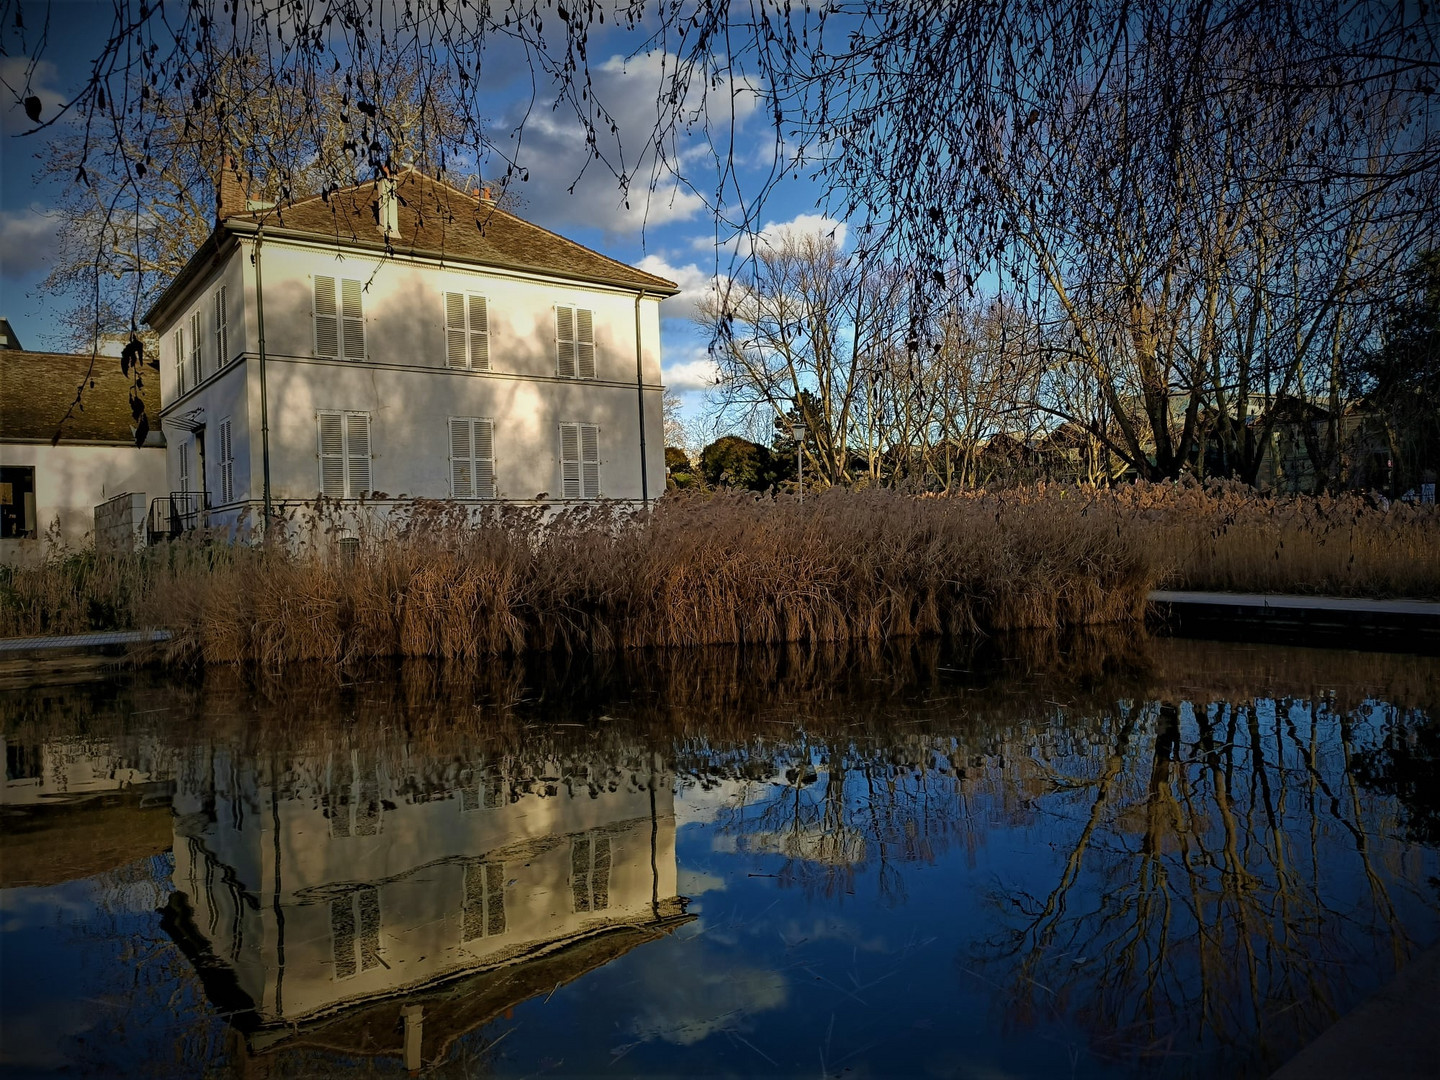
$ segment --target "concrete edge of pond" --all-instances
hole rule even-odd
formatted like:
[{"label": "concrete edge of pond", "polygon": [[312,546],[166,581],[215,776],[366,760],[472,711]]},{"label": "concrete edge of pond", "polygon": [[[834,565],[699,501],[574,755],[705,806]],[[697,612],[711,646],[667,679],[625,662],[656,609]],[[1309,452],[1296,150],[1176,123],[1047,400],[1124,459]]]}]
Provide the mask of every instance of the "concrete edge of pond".
[{"label": "concrete edge of pond", "polygon": [[1271,1076],[1271,1080],[1400,1080],[1435,1077],[1440,1069],[1440,944],[1413,958],[1390,983],[1332,1025]]},{"label": "concrete edge of pond", "polygon": [[1355,649],[1440,655],[1440,601],[1404,599],[1399,600],[1297,595],[1158,590],[1149,593],[1149,623],[1154,630],[1176,636],[1284,644],[1315,645]]}]

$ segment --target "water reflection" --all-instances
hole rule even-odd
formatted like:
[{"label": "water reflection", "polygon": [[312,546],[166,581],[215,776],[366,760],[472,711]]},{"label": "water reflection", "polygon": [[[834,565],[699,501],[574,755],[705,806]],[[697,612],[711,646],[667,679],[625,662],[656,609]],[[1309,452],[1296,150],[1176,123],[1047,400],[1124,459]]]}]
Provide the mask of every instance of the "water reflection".
[{"label": "water reflection", "polygon": [[[42,990],[51,1006],[117,992],[129,948],[159,956],[154,994],[119,1003],[104,1032],[112,1061],[151,1071],[166,1032],[180,1075],[224,1063],[253,1075],[419,1069],[444,1073],[562,1071],[846,1071],[1109,1075],[1265,1074],[1440,934],[1433,796],[1440,668],[1433,660],[1183,642],[1002,643],[989,655],[955,655],[930,644],[874,654],[710,652],[462,676],[424,668],[251,683],[229,672],[185,688],[144,678],[9,697],[0,705],[8,766],[4,795],[5,1031],[22,1008],[10,989],[14,942],[64,957],[15,911],[40,911],[65,889],[79,933],[122,959]],[[39,1020],[24,1054],[5,1036],[3,1063],[35,1070],[92,1062],[66,1027]],[[131,878],[124,920],[106,919],[93,896],[117,874]]]}]

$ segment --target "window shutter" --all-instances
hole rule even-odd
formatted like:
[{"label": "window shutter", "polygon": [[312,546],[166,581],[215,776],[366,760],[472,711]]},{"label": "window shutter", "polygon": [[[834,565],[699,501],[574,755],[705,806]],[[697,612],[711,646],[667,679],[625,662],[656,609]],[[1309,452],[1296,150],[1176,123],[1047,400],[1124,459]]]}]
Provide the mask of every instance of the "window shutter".
[{"label": "window shutter", "polygon": [[580,442],[579,424],[562,423],[560,429],[562,476],[562,497],[567,500],[581,498]]},{"label": "window shutter", "polygon": [[201,331],[201,315],[198,309],[191,316],[190,334],[191,356],[191,374],[194,385],[198,386],[202,379],[203,374],[202,361],[202,349],[203,339]]},{"label": "window shutter", "polygon": [[340,499],[346,496],[345,472],[344,431],[341,414],[336,412],[320,412],[318,416],[319,440],[319,452],[321,467],[321,491],[327,497]]},{"label": "window shutter", "polygon": [[588,309],[576,309],[576,365],[578,377],[584,379],[592,379],[596,377],[594,336],[593,331],[593,312]]},{"label": "window shutter", "polygon": [[463,294],[455,292],[445,292],[446,323],[446,362],[448,366],[455,368],[466,366],[465,298]]},{"label": "window shutter", "polygon": [[451,418],[449,422],[451,447],[452,499],[469,499],[474,497],[473,458],[471,440],[471,421],[467,419]]},{"label": "window shutter", "polygon": [[367,496],[372,491],[369,415],[365,413],[346,413],[345,417],[346,425],[346,449],[348,468],[347,485],[349,498],[359,498]]},{"label": "window shutter", "polygon": [[226,418],[219,423],[221,502],[228,504],[234,500],[232,434],[232,419]]},{"label": "window shutter", "polygon": [[600,493],[599,474],[598,426],[586,424],[580,426],[582,481],[582,497],[588,499],[597,499]]},{"label": "window shutter", "polygon": [[178,446],[178,471],[179,491],[183,493],[190,491],[190,472],[189,461],[190,447],[188,442],[182,439]]},{"label": "window shutter", "polygon": [[475,497],[487,499],[495,498],[493,434],[493,420],[478,419],[473,422],[474,432],[474,457]]},{"label": "window shutter", "polygon": [[217,370],[224,367],[228,361],[226,287],[221,285],[214,295],[214,316],[217,360],[216,364]]},{"label": "window shutter", "polygon": [[557,372],[560,377],[573,378],[576,374],[576,355],[574,335],[574,309],[568,306],[556,305]]},{"label": "window shutter", "polygon": [[470,338],[470,365],[477,370],[488,371],[490,367],[488,343],[488,313],[486,297],[472,294],[468,299],[469,328]]},{"label": "window shutter", "polygon": [[339,349],[338,326],[336,303],[335,281],[333,277],[316,275],[314,279],[315,352],[317,356],[337,357]]},{"label": "window shutter", "polygon": [[351,360],[361,360],[365,359],[364,328],[361,293],[361,282],[357,280],[342,279],[342,321],[344,357]]},{"label": "window shutter", "polygon": [[186,391],[184,336],[183,328],[178,328],[173,336],[175,356],[176,390],[176,397],[183,395]]}]

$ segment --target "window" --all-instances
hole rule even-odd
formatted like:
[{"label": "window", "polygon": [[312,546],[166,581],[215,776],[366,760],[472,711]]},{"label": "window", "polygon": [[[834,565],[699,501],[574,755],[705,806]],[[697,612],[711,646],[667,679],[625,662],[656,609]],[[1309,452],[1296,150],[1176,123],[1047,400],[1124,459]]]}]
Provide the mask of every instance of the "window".
[{"label": "window", "polygon": [[35,481],[35,467],[17,466],[0,466],[0,539],[35,539],[38,534],[36,518]]},{"label": "window", "polygon": [[233,429],[232,418],[221,419],[218,428],[220,484],[221,503],[226,504],[233,502],[235,497],[234,485]]},{"label": "window", "polygon": [[490,370],[487,301],[484,296],[454,292],[445,292],[446,329],[446,361],[448,366],[455,368],[472,368],[476,370]]},{"label": "window", "polygon": [[178,491],[183,493],[190,491],[190,455],[191,449],[190,440],[183,436],[177,444],[178,464]]},{"label": "window", "polygon": [[593,324],[593,312],[589,309],[557,305],[556,310],[557,370],[558,376],[570,378],[592,379],[596,378]]},{"label": "window", "polygon": [[466,942],[485,937],[497,936],[505,933],[506,926],[504,904],[504,864],[483,862],[468,862],[465,869],[462,941]]},{"label": "window", "polygon": [[493,422],[487,419],[471,418],[451,418],[449,422],[451,453],[451,497],[457,499],[489,499],[495,496],[493,441]]},{"label": "window", "polygon": [[201,315],[198,309],[191,314],[190,325],[190,372],[192,381],[195,386],[199,385],[203,377],[202,360],[202,352]]},{"label": "window", "polygon": [[225,366],[229,359],[228,349],[226,287],[221,285],[214,294],[214,326],[216,349],[216,367],[217,371]]},{"label": "window", "polygon": [[173,336],[175,357],[176,389],[176,396],[182,396],[186,391],[184,333],[183,328],[177,328]]},{"label": "window", "polygon": [[339,356],[349,360],[361,360],[365,359],[364,324],[362,306],[362,286],[359,280],[339,279],[339,304],[337,309],[337,278],[318,275],[314,277],[315,355],[332,357]]},{"label": "window", "polygon": [[598,438],[598,426],[592,424],[562,423],[560,427],[560,453],[562,469],[562,498],[567,499],[597,499],[600,494]]},{"label": "window", "polygon": [[611,863],[611,847],[609,837],[592,833],[576,837],[572,843],[571,885],[575,912],[600,911],[608,908],[608,891]]},{"label": "window", "polygon": [[336,978],[352,977],[357,971],[357,948],[358,946],[358,970],[370,970],[381,965],[379,941],[380,914],[377,889],[372,886],[361,886],[350,894],[331,900],[332,939]]},{"label": "window", "polygon": [[365,412],[325,411],[317,413],[321,490],[325,496],[333,498],[360,498],[371,492],[370,416]]}]

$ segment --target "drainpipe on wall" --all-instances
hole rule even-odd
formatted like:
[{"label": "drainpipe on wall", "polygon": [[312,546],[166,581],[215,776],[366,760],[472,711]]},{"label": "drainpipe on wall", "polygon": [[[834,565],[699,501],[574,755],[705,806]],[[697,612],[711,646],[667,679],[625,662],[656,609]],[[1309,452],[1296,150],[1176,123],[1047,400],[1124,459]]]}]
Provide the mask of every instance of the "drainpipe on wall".
[{"label": "drainpipe on wall", "polygon": [[643,354],[641,331],[641,304],[646,294],[643,288],[637,294],[635,309],[636,361],[637,393],[639,412],[639,434],[640,464],[642,491],[642,505],[645,510],[649,509],[647,450],[646,446],[643,368],[642,364]]},{"label": "drainpipe on wall", "polygon": [[266,357],[263,300],[263,283],[261,249],[263,242],[263,225],[255,233],[255,243],[252,259],[256,272],[256,300],[258,351],[262,447],[264,538],[268,543],[272,514],[270,460],[268,430],[268,407],[266,383]]}]

